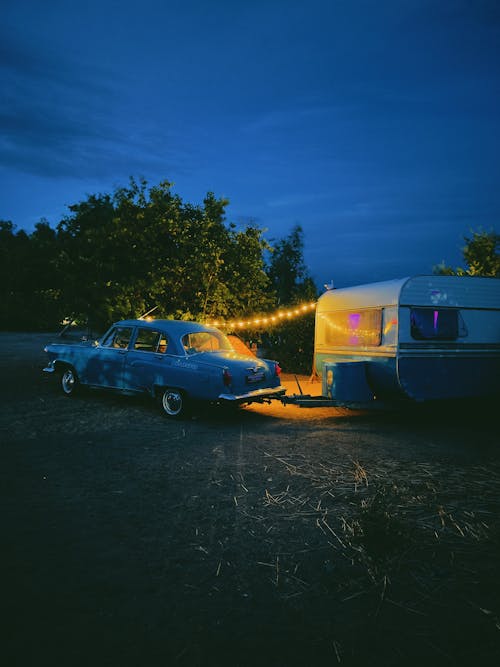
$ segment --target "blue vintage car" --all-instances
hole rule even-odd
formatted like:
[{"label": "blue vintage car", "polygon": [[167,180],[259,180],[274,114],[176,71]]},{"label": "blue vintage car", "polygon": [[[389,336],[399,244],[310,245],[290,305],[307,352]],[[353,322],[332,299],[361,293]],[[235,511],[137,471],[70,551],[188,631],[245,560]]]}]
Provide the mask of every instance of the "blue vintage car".
[{"label": "blue vintage car", "polygon": [[170,417],[180,417],[186,414],[195,400],[232,404],[246,404],[280,396],[286,392],[280,381],[281,370],[277,362],[261,359],[236,352],[225,335],[216,328],[197,323],[171,320],[125,320],[114,324],[100,340],[93,343],[67,344],[50,344],[45,349],[49,359],[45,372],[59,375],[63,393],[70,396],[82,385],[97,388],[105,388],[128,394],[146,393],[159,400],[163,410]]}]

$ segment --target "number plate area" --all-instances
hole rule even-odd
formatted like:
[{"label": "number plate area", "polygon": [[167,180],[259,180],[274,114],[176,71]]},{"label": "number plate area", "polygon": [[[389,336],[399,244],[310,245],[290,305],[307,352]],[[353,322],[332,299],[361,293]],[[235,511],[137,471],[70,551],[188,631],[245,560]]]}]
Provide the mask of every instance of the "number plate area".
[{"label": "number plate area", "polygon": [[265,375],[264,371],[259,369],[246,376],[246,380],[247,384],[252,384],[257,383],[263,380],[265,376]]}]

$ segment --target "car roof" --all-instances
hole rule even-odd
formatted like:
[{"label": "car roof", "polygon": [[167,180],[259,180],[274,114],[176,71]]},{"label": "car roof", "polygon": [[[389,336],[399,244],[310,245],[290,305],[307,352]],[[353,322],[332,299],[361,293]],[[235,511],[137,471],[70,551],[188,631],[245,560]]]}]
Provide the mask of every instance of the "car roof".
[{"label": "car roof", "polygon": [[204,331],[218,331],[215,327],[211,327],[197,322],[174,320],[157,319],[153,320],[129,319],[117,322],[114,326],[139,326],[142,328],[157,330],[159,329],[165,331],[181,335],[185,333],[190,333]]}]

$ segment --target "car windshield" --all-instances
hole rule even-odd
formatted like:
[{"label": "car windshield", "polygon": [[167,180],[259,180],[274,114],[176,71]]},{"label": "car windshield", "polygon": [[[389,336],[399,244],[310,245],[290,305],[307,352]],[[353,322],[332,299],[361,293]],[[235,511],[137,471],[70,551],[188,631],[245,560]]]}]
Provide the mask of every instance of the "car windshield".
[{"label": "car windshield", "polygon": [[187,334],[182,337],[182,344],[187,354],[192,354],[206,352],[230,351],[233,349],[225,335],[219,332],[213,332],[206,331]]}]

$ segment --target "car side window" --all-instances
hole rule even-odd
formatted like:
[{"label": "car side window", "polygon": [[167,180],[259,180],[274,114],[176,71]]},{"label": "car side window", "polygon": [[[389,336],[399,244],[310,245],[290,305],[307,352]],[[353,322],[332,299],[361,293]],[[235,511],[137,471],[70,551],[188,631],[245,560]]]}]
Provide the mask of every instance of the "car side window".
[{"label": "car side window", "polygon": [[162,354],[166,353],[168,345],[168,341],[165,335],[166,334],[160,334],[160,337],[157,349],[157,352]]},{"label": "car side window", "polygon": [[164,335],[157,331],[149,329],[139,328],[135,343],[133,349],[146,352],[166,352],[167,342]]},{"label": "car side window", "polygon": [[103,342],[102,347],[110,347],[120,349],[126,349],[130,341],[132,331],[132,327],[116,327],[110,332]]}]

